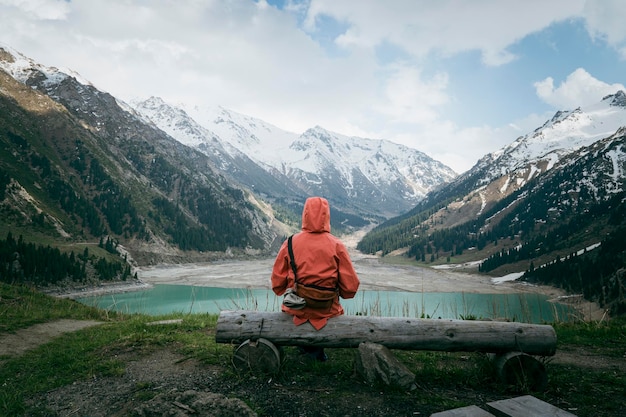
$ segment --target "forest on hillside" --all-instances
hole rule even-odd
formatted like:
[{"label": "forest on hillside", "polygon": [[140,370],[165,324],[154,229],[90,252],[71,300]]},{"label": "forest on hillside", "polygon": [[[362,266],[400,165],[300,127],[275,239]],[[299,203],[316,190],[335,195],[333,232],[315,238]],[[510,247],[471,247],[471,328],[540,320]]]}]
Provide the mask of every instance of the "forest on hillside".
[{"label": "forest on hillside", "polygon": [[575,252],[563,259],[559,256],[551,263],[537,267],[532,263],[521,279],[528,282],[546,284],[565,289],[569,294],[582,294],[585,299],[596,301],[601,306],[607,309],[613,316],[626,315],[626,238],[626,226],[621,226],[612,231],[601,243],[597,249],[579,254]]},{"label": "forest on hillside", "polygon": [[[124,239],[136,238],[148,241],[153,231],[163,230],[168,236],[171,243],[183,250],[212,251],[223,251],[230,247],[243,247],[250,243],[249,235],[252,228],[251,222],[231,207],[209,187],[196,185],[189,176],[167,162],[164,158],[156,157],[145,171],[152,182],[145,191],[146,196],[153,195],[153,199],[145,199],[143,195],[135,195],[117,179],[88,146],[80,139],[69,140],[69,144],[63,145],[58,140],[55,146],[72,148],[68,155],[63,151],[61,161],[44,153],[45,146],[39,146],[40,139],[28,138],[8,130],[0,131],[0,144],[3,138],[7,146],[0,149],[12,154],[10,165],[0,167],[0,209],[3,213],[3,219],[7,226],[31,226],[55,235],[55,231],[49,221],[48,212],[62,212],[64,225],[73,236],[94,237],[111,234]],[[20,187],[28,187],[27,191],[50,206],[44,210],[26,217],[4,199],[11,193],[20,193]],[[219,192],[227,194],[234,200],[245,201],[243,194],[239,189],[225,188]],[[179,193],[175,200],[159,195],[155,184],[174,194]],[[169,189],[175,181],[176,193]]]},{"label": "forest on hillside", "polygon": [[[131,277],[131,268],[122,258],[112,261],[90,254],[87,246],[79,255],[72,252],[63,252],[59,249],[48,245],[42,245],[24,241],[21,234],[16,240],[10,231],[4,240],[0,240],[0,281],[9,284],[21,284],[42,287],[56,285],[65,281],[70,281],[74,283],[83,283],[94,280],[107,281],[124,281]],[[109,252],[117,254],[114,243],[109,238],[105,241],[101,240],[100,246]]]},{"label": "forest on hillside", "polygon": [[[379,251],[384,256],[395,248],[406,247],[405,256],[424,263],[434,262],[443,257],[447,259],[461,255],[468,249],[481,250],[490,245],[495,248],[504,240],[518,242],[514,247],[504,247],[480,262],[479,272],[488,273],[506,265],[524,263],[531,266],[524,277],[526,281],[553,285],[564,289],[571,293],[582,294],[586,299],[595,301],[615,315],[626,314],[625,290],[626,252],[626,202],[621,194],[610,199],[592,204],[557,204],[552,199],[557,195],[558,181],[554,181],[555,188],[544,188],[545,194],[524,202],[508,210],[519,197],[521,190],[500,201],[489,210],[475,219],[451,228],[436,228],[430,217],[439,207],[421,211],[374,230],[359,243],[359,249],[371,253]],[[577,255],[583,243],[595,237],[601,248],[589,253]],[[553,258],[551,265],[535,265],[533,261],[540,258]],[[497,214],[501,215],[497,222],[491,221]],[[550,209],[558,206],[561,211]],[[558,255],[565,253],[569,256]]]}]

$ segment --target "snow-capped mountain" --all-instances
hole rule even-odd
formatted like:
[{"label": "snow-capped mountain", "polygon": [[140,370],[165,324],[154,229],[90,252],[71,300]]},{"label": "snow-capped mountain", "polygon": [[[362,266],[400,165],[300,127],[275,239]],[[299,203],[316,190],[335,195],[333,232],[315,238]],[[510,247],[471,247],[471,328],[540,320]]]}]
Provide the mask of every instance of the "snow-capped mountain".
[{"label": "snow-capped mountain", "polygon": [[[339,221],[363,225],[366,219],[390,217],[408,210],[432,188],[452,179],[456,175],[452,170],[417,151],[389,142],[348,137],[332,133],[318,127],[309,130],[301,135],[286,131],[260,120],[221,108],[179,106],[173,107],[156,98],[130,105],[94,87],[91,83],[72,71],[43,66],[8,47],[0,48],[4,59],[0,59],[1,68],[16,80],[47,95],[68,108],[93,127],[95,134],[106,137],[107,123],[117,122],[116,130],[108,132],[121,140],[125,137],[122,120],[140,121],[165,133],[179,143],[200,151],[207,156],[212,168],[265,200],[296,212],[306,197],[313,194],[323,195],[331,199]],[[128,114],[112,118],[105,112],[120,109]]]},{"label": "snow-capped mountain", "polygon": [[69,69],[61,70],[55,67],[48,67],[40,64],[26,57],[22,54],[7,46],[0,43],[0,69],[5,71],[18,81],[24,84],[32,81],[33,75],[37,76],[40,80],[46,86],[58,84],[70,77],[76,79],[81,85],[90,86],[91,84],[77,73]]},{"label": "snow-capped mountain", "polygon": [[429,200],[433,202],[452,198],[457,199],[462,197],[461,201],[454,202],[451,208],[457,215],[448,217],[449,221],[442,223],[447,226],[455,225],[484,213],[500,201],[521,189],[535,179],[555,169],[560,170],[578,160],[594,144],[619,132],[622,127],[626,126],[626,93],[618,90],[615,94],[604,97],[600,102],[585,108],[580,108],[570,111],[559,111],[554,116],[532,132],[518,138],[510,144],[481,158],[472,169],[454,179],[451,183],[428,196]]},{"label": "snow-capped mountain", "polygon": [[[249,159],[286,187],[299,190],[302,195],[322,194],[326,196],[341,209],[364,216],[371,215],[386,217],[399,214],[411,208],[433,188],[453,179],[456,175],[451,169],[416,150],[389,141],[350,137],[328,131],[318,126],[308,130],[300,135],[286,131],[258,119],[221,108],[172,106],[155,97],[145,101],[133,103],[135,109],[180,142],[199,149],[208,154],[219,154],[226,159]],[[245,184],[270,195],[277,191],[262,187],[268,177],[261,176],[256,178],[248,178]],[[251,167],[246,163],[247,168],[240,166],[240,171],[245,171]]]},{"label": "snow-capped mountain", "polygon": [[604,97],[601,102],[586,108],[578,108],[572,111],[560,111],[533,132],[521,137],[498,151],[487,155],[478,161],[475,166],[468,174],[481,170],[483,175],[481,181],[485,184],[504,175],[515,176],[517,185],[522,185],[526,182],[557,165],[564,156],[584,147],[588,146],[601,139],[611,136],[621,127],[626,125],[626,95],[623,91],[619,91],[615,94]]},{"label": "snow-capped mountain", "polygon": [[[585,241],[598,242],[604,237],[606,224],[624,218],[623,205],[626,200],[626,93],[618,91],[591,106],[570,111],[560,111],[534,131],[517,139],[497,152],[486,155],[471,169],[447,184],[432,192],[401,220],[393,219],[385,226],[379,228],[376,235],[365,236],[361,248],[368,251],[382,250],[386,252],[411,245],[421,233],[430,237],[434,230],[448,229],[447,237],[452,245],[461,250],[485,245],[485,239],[497,242],[501,239],[510,239],[516,245],[530,239],[542,239],[536,235],[561,226],[574,236],[572,243]],[[379,237],[392,235],[397,243],[385,248],[392,240]],[[560,231],[560,239],[569,239],[565,231]],[[593,216],[598,216],[598,224],[591,227]],[[424,242],[418,241],[415,251]]]}]

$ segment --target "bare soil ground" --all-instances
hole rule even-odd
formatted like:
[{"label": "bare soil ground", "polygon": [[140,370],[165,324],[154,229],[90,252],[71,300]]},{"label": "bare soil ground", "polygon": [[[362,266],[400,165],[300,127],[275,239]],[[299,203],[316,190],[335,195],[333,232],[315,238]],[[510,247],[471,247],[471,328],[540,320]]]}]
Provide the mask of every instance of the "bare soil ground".
[{"label": "bare soil ground", "polygon": [[[114,358],[127,364],[122,376],[87,379],[44,393],[30,400],[30,404],[41,410],[41,415],[65,417],[80,415],[95,417],[124,416],[252,416],[256,415],[323,416],[392,416],[425,415],[440,411],[419,402],[419,396],[432,394],[481,405],[491,401],[514,397],[514,393],[493,389],[493,384],[485,384],[485,389],[467,388],[462,382],[454,386],[440,385],[433,381],[421,380],[417,371],[417,383],[419,394],[372,387],[360,381],[356,375],[333,375],[323,373],[324,363],[310,363],[322,377],[309,379],[304,387],[298,382],[298,378],[285,374],[278,378],[246,375],[236,377],[228,364],[221,366],[210,366],[177,353],[175,346],[166,346],[147,352],[129,347],[122,351],[103,352],[103,360]],[[0,355],[17,355],[66,331],[73,331],[99,323],[90,321],[60,320],[34,326],[20,331],[18,335],[4,335],[0,341]],[[557,363],[610,372],[626,372],[626,363],[623,359],[598,356],[590,349],[576,348],[558,352],[548,363]],[[450,356],[449,366],[460,367],[477,366],[476,354]],[[286,361],[308,361],[291,348],[285,348]],[[335,380],[353,378],[355,384],[342,384],[341,390],[335,389]],[[568,403],[558,404],[554,405],[567,410]],[[211,331],[207,331],[207,337],[214,337]],[[257,409],[253,410],[247,404],[254,404]],[[328,354],[333,359],[333,349]]]}]

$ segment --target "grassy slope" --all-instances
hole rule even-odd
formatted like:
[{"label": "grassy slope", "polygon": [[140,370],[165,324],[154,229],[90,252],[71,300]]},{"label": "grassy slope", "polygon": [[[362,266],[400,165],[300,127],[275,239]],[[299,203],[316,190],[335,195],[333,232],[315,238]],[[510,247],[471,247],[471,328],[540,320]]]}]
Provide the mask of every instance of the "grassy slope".
[{"label": "grassy slope", "polygon": [[[14,358],[0,358],[0,415],[45,415],[40,411],[28,408],[26,398],[90,378],[122,375],[126,365],[115,352],[131,350],[141,355],[165,348],[172,349],[212,370],[219,369],[213,390],[219,390],[222,383],[224,394],[245,399],[260,416],[296,412],[306,398],[286,389],[284,401],[277,401],[282,393],[273,386],[307,386],[306,396],[318,395],[317,402],[307,405],[309,412],[323,414],[334,407],[344,415],[353,415],[348,411],[367,407],[391,415],[409,415],[416,410],[425,415],[438,411],[516,396],[524,393],[500,385],[495,381],[490,363],[480,354],[433,352],[395,352],[400,360],[417,375],[418,390],[404,392],[382,387],[372,387],[362,384],[352,372],[354,349],[333,349],[329,352],[331,362],[310,364],[290,360],[290,369],[272,379],[235,375],[231,364],[232,346],[216,344],[213,337],[217,317],[213,315],[171,315],[164,317],[113,314],[87,307],[70,300],[55,299],[25,288],[15,288],[0,283],[0,334],[59,318],[90,319],[105,321],[103,325],[64,335],[40,347]],[[623,411],[623,394],[626,390],[626,375],[610,367],[590,367],[548,362],[549,388],[544,392],[531,394],[559,407],[572,410],[578,416],[614,416]],[[559,342],[558,350],[570,354],[584,351],[585,357],[615,362],[624,359],[626,340],[626,323],[623,319],[604,323],[555,324]],[[183,318],[182,324],[175,326],[146,326],[147,322],[169,318]],[[146,399],[158,394],[158,388],[143,392]],[[288,359],[296,355],[291,348],[285,348]],[[333,405],[341,398],[341,405]]]}]

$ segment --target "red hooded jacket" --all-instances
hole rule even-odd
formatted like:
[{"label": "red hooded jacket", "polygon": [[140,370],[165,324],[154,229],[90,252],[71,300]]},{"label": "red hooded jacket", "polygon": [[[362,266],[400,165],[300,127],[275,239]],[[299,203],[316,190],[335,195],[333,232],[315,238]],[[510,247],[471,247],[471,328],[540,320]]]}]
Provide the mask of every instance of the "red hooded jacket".
[{"label": "red hooded jacket", "polygon": [[[330,208],[327,200],[320,197],[311,197],[306,200],[302,215],[302,231],[293,236],[292,244],[295,261],[297,265],[298,281],[304,284],[326,287],[338,287],[340,297],[345,299],[354,298],[360,283],[346,248],[342,242],[330,233]],[[287,241],[282,244],[272,269],[271,282],[273,292],[280,296],[289,288],[294,288],[294,276],[290,265]],[[327,322],[328,318],[342,315],[344,311],[337,297],[329,311],[318,310],[308,307],[298,310],[292,309],[283,305],[281,310],[294,316],[294,322],[297,326],[308,321],[319,331]]]}]

